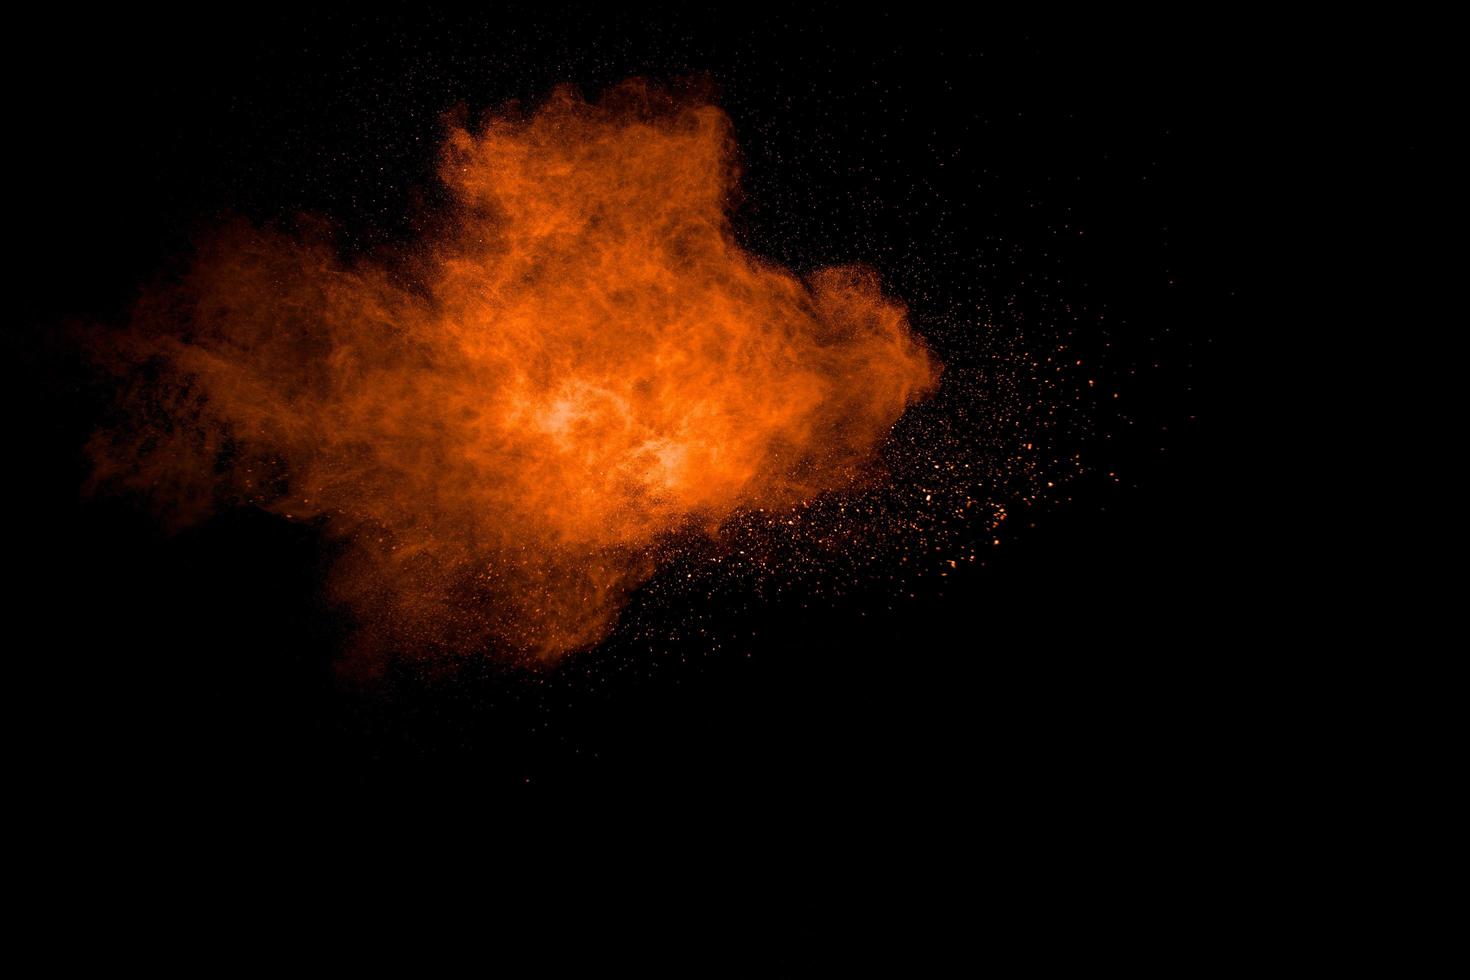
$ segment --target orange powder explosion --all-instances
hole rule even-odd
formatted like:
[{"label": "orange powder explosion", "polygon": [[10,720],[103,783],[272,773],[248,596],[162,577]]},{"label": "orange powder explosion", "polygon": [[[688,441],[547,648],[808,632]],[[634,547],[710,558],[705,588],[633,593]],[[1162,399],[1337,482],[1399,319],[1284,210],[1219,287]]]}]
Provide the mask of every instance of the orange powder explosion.
[{"label": "orange powder explosion", "polygon": [[499,115],[477,133],[453,127],[442,154],[441,175],[455,199],[454,221],[405,261],[343,262],[329,245],[247,228],[216,236],[181,283],[145,297],[130,327],[105,344],[121,390],[123,419],[91,442],[97,484],[146,490],[180,520],[199,518],[221,502],[246,500],[292,518],[313,520],[345,543],[330,584],[378,649],[500,650],[546,659],[595,643],[608,633],[627,593],[651,574],[661,547],[684,532],[712,533],[743,509],[780,509],[870,477],[877,448],[906,407],[935,388],[939,367],[910,333],[903,306],[882,294],[873,272],[851,267],[825,269],[803,280],[744,251],[734,242],[726,213],[735,178],[730,120],[710,104],[671,106],[636,82],[594,105],[562,90],[531,116]]}]

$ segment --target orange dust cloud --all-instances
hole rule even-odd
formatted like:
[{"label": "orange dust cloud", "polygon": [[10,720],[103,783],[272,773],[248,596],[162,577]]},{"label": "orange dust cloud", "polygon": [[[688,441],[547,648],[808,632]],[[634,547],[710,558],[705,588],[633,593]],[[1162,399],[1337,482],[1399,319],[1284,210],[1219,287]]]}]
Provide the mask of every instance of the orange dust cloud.
[{"label": "orange dust cloud", "polygon": [[90,443],[97,486],[146,491],[178,521],[196,520],[224,503],[246,501],[294,519],[312,520],[344,544],[329,587],[353,611],[371,647],[404,651],[493,649],[546,660],[597,642],[609,631],[628,592],[651,574],[664,545],[682,533],[712,533],[741,510],[783,508],[871,478],[876,450],[907,406],[934,390],[940,367],[911,333],[904,310],[863,267],[827,268],[803,279],[739,248],[726,215],[736,178],[730,121],[712,104],[677,104],[640,83],[628,83],[594,105],[563,89],[531,115],[499,114],[477,132],[452,125],[439,169],[455,203],[452,220],[397,258],[345,262],[320,238],[235,227],[204,245],[184,281],[145,296],[128,327],[101,344],[121,395],[119,420]]}]

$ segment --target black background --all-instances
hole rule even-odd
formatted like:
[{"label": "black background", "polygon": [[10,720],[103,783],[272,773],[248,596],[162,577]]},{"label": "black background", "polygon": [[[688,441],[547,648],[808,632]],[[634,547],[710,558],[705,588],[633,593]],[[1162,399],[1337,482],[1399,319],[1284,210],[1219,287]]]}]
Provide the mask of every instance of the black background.
[{"label": "black background", "polygon": [[[1252,306],[1261,179],[1276,152],[1270,43],[1245,25],[967,23],[937,12],[863,15],[820,6],[798,16],[724,10],[629,16],[505,9],[462,16],[252,15],[204,20],[122,15],[35,26],[11,129],[20,136],[12,288],[22,306],[7,335],[13,409],[23,639],[12,654],[35,678],[20,687],[38,769],[58,785],[129,798],[379,792],[521,793],[551,786],[789,794],[851,790],[885,801],[935,800],[1068,820],[1071,813],[1216,811],[1275,748],[1290,687],[1262,640],[1258,611],[1274,599],[1273,568],[1254,518],[1244,446],[1256,382],[1239,367],[1260,353],[1271,322]],[[982,302],[1108,311],[1111,373],[1127,394],[1133,425],[1097,420],[1113,437],[1084,447],[1098,477],[1083,480],[977,568],[902,603],[873,593],[815,608],[772,597],[722,615],[729,643],[708,656],[692,640],[656,651],[608,650],[532,678],[483,663],[435,677],[406,670],[367,692],[337,682],[331,665],[343,625],[318,594],[327,556],[313,531],[245,510],[172,536],[129,501],[83,499],[81,445],[105,401],[66,338],[67,323],[121,320],[138,288],[178,259],[194,236],[234,213],[270,223],[304,212],[328,215],[358,251],[410,239],[428,202],[442,114],[462,104],[472,113],[573,81],[589,94],[631,75],[707,78],[734,122],[746,179],[736,226],[749,248],[802,270],[837,261],[867,261],[936,336]],[[1076,326],[1085,347],[1096,320]]]}]

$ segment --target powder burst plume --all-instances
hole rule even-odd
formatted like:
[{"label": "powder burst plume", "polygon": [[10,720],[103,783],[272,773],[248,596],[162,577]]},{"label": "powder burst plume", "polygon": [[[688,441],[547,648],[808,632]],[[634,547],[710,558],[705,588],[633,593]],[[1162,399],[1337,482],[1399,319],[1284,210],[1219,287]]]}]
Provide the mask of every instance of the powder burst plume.
[{"label": "powder burst plume", "polygon": [[654,572],[662,545],[683,533],[714,533],[735,514],[787,508],[875,478],[875,452],[904,410],[936,389],[940,366],[911,332],[904,309],[864,267],[837,267],[800,277],[743,250],[733,238],[727,211],[736,182],[731,121],[704,100],[681,103],[633,81],[593,105],[562,89],[530,115],[499,114],[478,130],[453,125],[442,149],[440,175],[453,201],[452,221],[412,250],[413,261],[345,260],[322,238],[235,227],[207,241],[183,281],[147,294],[128,326],[98,345],[120,388],[120,419],[90,441],[96,486],[144,490],[179,521],[197,520],[223,504],[245,501],[320,527],[342,544],[329,589],[356,614],[364,644],[379,650],[497,650],[547,660],[595,643],[608,633],[628,592]]}]

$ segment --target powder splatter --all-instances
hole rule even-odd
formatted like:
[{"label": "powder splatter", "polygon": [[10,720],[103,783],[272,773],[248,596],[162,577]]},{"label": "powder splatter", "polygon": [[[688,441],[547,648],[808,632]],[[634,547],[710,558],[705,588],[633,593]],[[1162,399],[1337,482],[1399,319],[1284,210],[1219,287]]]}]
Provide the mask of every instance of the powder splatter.
[{"label": "powder splatter", "polygon": [[935,390],[940,367],[910,331],[905,309],[862,267],[829,268],[803,278],[746,252],[734,240],[726,214],[736,182],[730,121],[717,107],[702,103],[678,105],[633,82],[594,105],[562,90],[531,115],[500,114],[476,131],[453,127],[442,151],[440,174],[454,201],[453,221],[400,257],[347,262],[325,241],[243,227],[222,232],[204,246],[182,282],[144,297],[129,327],[99,346],[118,379],[122,417],[90,442],[97,485],[145,490],[180,522],[197,519],[230,502],[247,501],[294,519],[315,521],[342,543],[331,592],[355,612],[364,644],[380,650],[498,650],[547,660],[598,642],[610,629],[627,594],[654,572],[662,543],[679,534],[714,532],[737,515],[806,505],[826,492],[874,481],[876,450],[905,409]]}]

